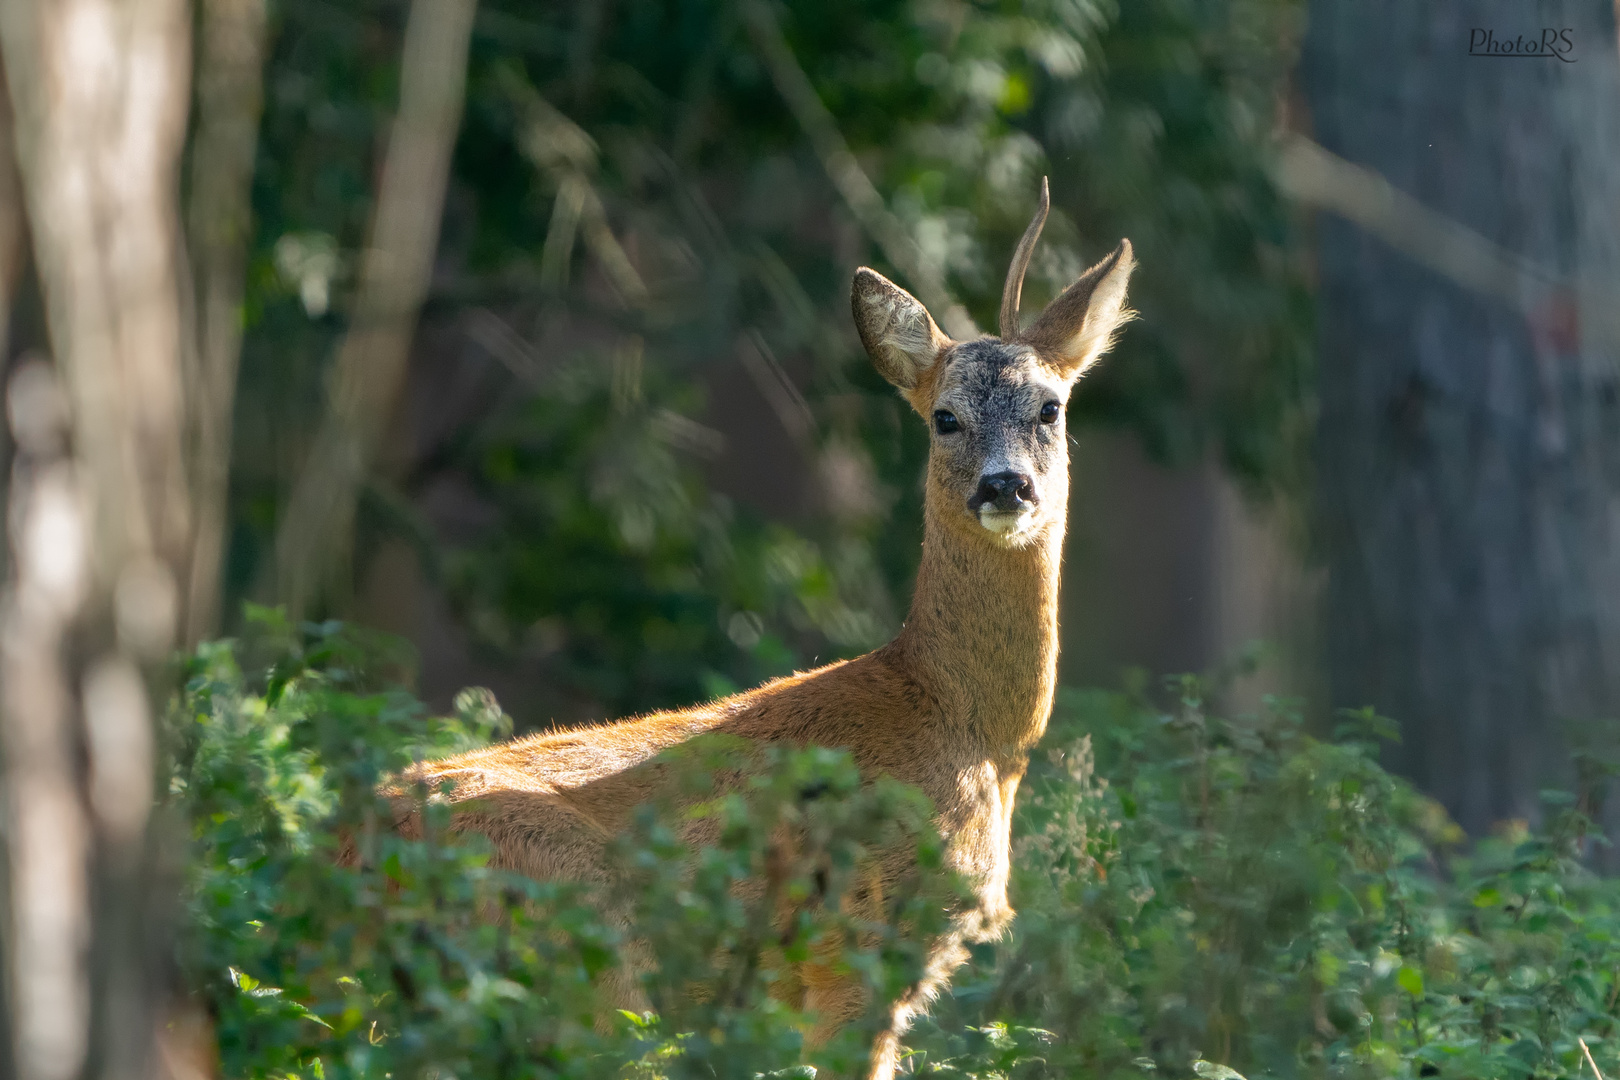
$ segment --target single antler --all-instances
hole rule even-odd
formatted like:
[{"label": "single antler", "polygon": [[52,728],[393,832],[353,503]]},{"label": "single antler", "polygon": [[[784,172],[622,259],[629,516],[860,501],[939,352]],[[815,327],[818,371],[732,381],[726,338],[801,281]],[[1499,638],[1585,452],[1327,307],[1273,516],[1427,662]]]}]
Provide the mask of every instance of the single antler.
[{"label": "single antler", "polygon": [[1023,235],[1014,253],[1004,288],[999,320],[1000,334],[1003,340],[1011,340],[1017,336],[1019,329],[1019,309],[1022,285],[1035,245],[1042,230],[1050,208],[1049,188],[1047,178],[1043,177],[1038,207],[1030,224]]}]

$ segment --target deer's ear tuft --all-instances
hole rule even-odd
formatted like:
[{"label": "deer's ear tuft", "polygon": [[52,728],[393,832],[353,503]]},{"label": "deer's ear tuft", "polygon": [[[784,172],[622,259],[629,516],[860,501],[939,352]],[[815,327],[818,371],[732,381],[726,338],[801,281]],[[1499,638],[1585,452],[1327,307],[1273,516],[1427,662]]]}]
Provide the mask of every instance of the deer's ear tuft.
[{"label": "deer's ear tuft", "polygon": [[1033,347],[1041,358],[1069,378],[1077,378],[1111,346],[1118,330],[1135,315],[1125,307],[1127,283],[1135,265],[1130,241],[1123,239],[1114,252],[1087,271],[1049,305],[1032,326],[1021,335],[1021,340]]},{"label": "deer's ear tuft", "polygon": [[862,267],[855,272],[852,288],[852,305],[855,322],[863,344],[877,369],[887,381],[903,391],[913,390],[922,376],[952,342],[938,327],[923,305],[905,290],[875,271]]}]

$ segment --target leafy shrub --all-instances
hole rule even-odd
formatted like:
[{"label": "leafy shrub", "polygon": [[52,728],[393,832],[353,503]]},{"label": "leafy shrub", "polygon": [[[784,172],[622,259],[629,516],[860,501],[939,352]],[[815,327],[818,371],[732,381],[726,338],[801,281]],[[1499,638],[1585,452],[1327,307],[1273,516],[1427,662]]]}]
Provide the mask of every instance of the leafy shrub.
[{"label": "leafy shrub", "polygon": [[1597,840],[1583,814],[1551,792],[1548,825],[1535,835],[1519,824],[1466,850],[1462,836],[1437,805],[1378,767],[1377,748],[1394,726],[1369,712],[1347,715],[1330,742],[1312,738],[1288,703],[1270,699],[1261,715],[1225,720],[1207,714],[1197,679],[1174,682],[1174,707],[1157,709],[1140,687],[1120,693],[1063,691],[1044,758],[1035,762],[1018,810],[1014,936],[965,974],[932,1031],[912,1041],[950,1051],[964,1044],[951,1030],[1005,1019],[1058,1033],[1020,1076],[1216,1076],[1208,1058],[1252,1076],[1525,1078],[1575,1075],[1585,1069],[1581,1037],[1606,1073],[1620,1066],[1616,1003],[1620,995],[1620,889],[1583,868],[1578,856]]},{"label": "leafy shrub", "polygon": [[[246,645],[209,644],[193,660],[173,717],[173,807],[191,829],[181,969],[216,1026],[225,1076],[737,1077],[802,1075],[804,1017],[794,1005],[792,963],[831,950],[881,1003],[918,971],[918,939],[936,924],[946,895],[932,887],[890,898],[882,919],[867,923],[838,911],[871,851],[914,844],[923,865],[939,865],[924,799],[889,781],[864,786],[843,753],[756,749],[705,739],[674,757],[688,786],[682,803],[643,808],[617,846],[636,946],[574,885],[535,882],[492,868],[479,839],[446,837],[443,808],[428,812],[439,843],[405,842],[384,828],[376,781],[418,756],[460,751],[505,733],[509,722],[486,692],[464,692],[452,717],[436,717],[371,674],[397,662],[381,644],[334,626],[292,628],[263,613]],[[1587,1072],[1582,1041],[1604,1072],[1620,1071],[1620,890],[1580,862],[1598,839],[1578,807],[1551,792],[1544,830],[1513,826],[1470,847],[1436,806],[1378,767],[1376,747],[1392,726],[1368,712],[1347,717],[1332,740],[1315,739],[1285,702],[1269,701],[1260,715],[1223,720],[1207,712],[1197,680],[1180,680],[1165,709],[1140,685],[1116,693],[1063,691],[1045,751],[1033,763],[1017,810],[1014,897],[1020,913],[1010,940],[982,948],[911,1040],[914,1073],[944,1077],[1334,1077],[1555,1077]],[[645,958],[642,985],[656,1012],[616,1016],[600,986],[630,950]],[[877,1007],[812,1058],[838,1075],[854,1074],[879,1018]],[[676,813],[710,816],[716,843],[693,852],[679,842]],[[345,842],[362,855],[353,867],[336,857]]]},{"label": "leafy shrub", "polygon": [[[368,680],[380,645],[334,625],[294,629],[260,612],[255,675],[245,676],[230,642],[207,645],[193,659],[173,715],[172,803],[189,824],[192,846],[185,882],[187,917],[180,957],[183,975],[216,1026],[223,1074],[235,1077],[684,1077],[745,1077],[798,1065],[807,1018],[771,993],[790,982],[789,963],[811,955],[844,965],[882,1003],[921,967],[916,942],[945,898],[919,890],[887,899],[883,920],[863,921],[840,913],[839,899],[856,884],[870,851],[911,844],[925,863],[939,864],[925,799],[894,782],[863,786],[847,754],[770,749],[744,779],[681,812],[716,819],[716,846],[693,853],[678,841],[668,808],[646,807],[619,845],[639,947],[649,961],[642,983],[663,1016],[616,1014],[599,989],[603,976],[621,963],[628,942],[577,885],[537,882],[491,867],[482,838],[449,836],[447,807],[429,804],[426,842],[404,841],[385,827],[390,808],[374,794],[379,780],[420,756],[465,751],[511,729],[487,691],[464,692],[452,717],[433,717],[407,695]],[[690,790],[712,791],[715,772],[738,776],[745,748],[704,739],[679,756]],[[816,1055],[818,1063],[845,1068],[864,1054],[880,1016],[875,1007]],[[800,915],[785,927],[771,917],[781,899],[799,901]],[[762,893],[746,888],[770,866],[775,885]],[[797,840],[784,859],[783,835]]]}]

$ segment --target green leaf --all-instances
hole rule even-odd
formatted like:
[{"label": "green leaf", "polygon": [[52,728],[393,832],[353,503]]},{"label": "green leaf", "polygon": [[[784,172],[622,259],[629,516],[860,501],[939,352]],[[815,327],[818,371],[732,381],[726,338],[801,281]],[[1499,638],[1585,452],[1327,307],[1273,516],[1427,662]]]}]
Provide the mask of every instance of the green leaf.
[{"label": "green leaf", "polygon": [[1424,983],[1421,971],[1409,965],[1402,965],[1397,974],[1397,984],[1414,997],[1421,996],[1424,991]]}]

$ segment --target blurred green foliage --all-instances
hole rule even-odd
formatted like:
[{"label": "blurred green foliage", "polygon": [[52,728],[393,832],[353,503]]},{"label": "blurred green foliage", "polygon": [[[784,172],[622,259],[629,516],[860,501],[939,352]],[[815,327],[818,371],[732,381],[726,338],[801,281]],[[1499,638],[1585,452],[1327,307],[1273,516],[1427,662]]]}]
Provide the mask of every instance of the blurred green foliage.
[{"label": "blurred green foliage", "polygon": [[[403,537],[482,655],[535,672],[557,694],[556,716],[610,715],[680,702],[879,643],[898,625],[918,552],[924,431],[863,358],[847,312],[854,266],[869,262],[899,279],[840,201],[747,30],[744,0],[527,5],[484,0],[476,23],[467,101],[432,292],[417,347],[417,390],[363,503],[351,575],[359,582],[378,545]],[[1056,206],[1024,295],[1032,312],[1127,234],[1140,254],[1132,300],[1145,316],[1075,399],[1078,420],[1131,426],[1160,457],[1183,461],[1216,447],[1238,474],[1262,486],[1295,484],[1306,402],[1308,316],[1293,223],[1266,177],[1267,138],[1300,18],[1296,0],[1026,0],[840,0],[773,7],[790,48],[893,214],[984,327],[992,327],[1007,256],[1028,219],[1041,174],[1050,174]],[[227,611],[262,578],[278,511],[318,421],[327,364],[343,331],[397,82],[402,0],[275,0],[254,203],[245,353],[238,403]],[[746,350],[791,383],[789,454],[772,486],[806,489],[802,515],[738,504],[715,490],[717,388],[750,380]],[[328,610],[353,612],[340,591]]]},{"label": "blurred green foliage", "polygon": [[[676,842],[669,808],[646,807],[618,849],[654,1015],[613,1017],[597,993],[628,939],[577,886],[531,882],[491,869],[477,839],[424,843],[395,838],[374,784],[416,755],[464,750],[510,726],[487,692],[464,692],[452,717],[435,717],[381,679],[399,659],[379,642],[331,624],[293,629],[262,612],[248,639],[203,648],[171,715],[171,812],[190,832],[181,970],[216,1027],[225,1076],[739,1077],[800,1075],[803,1018],[772,989],[791,977],[789,963],[829,946],[882,999],[918,970],[917,938],[937,923],[950,886],[927,877],[871,925],[832,912],[865,852],[896,844],[915,845],[921,866],[937,868],[938,848],[917,795],[883,780],[865,787],[841,753],[780,750],[747,787],[696,806],[723,822],[716,848],[690,851]],[[1579,857],[1598,839],[1577,805],[1551,792],[1545,832],[1510,831],[1464,851],[1442,811],[1376,765],[1375,747],[1391,726],[1372,714],[1349,715],[1331,742],[1310,738],[1284,702],[1270,702],[1264,714],[1226,719],[1207,713],[1197,680],[1182,679],[1161,700],[1144,689],[1063,693],[1045,754],[1034,764],[1015,819],[1015,929],[1007,942],[979,947],[949,994],[908,1038],[915,1074],[948,1077],[1337,1077],[1574,1078],[1584,1069],[1581,1039],[1605,1073],[1620,1069],[1620,887],[1583,869]],[[872,1010],[813,1060],[843,1076],[858,1063],[877,1019]],[[736,748],[707,744],[687,754],[694,784],[737,763]],[[775,901],[810,897],[827,896],[785,927],[772,921]],[[787,871],[769,872],[784,827],[802,840]],[[356,867],[334,858],[346,843],[362,854]]]}]

